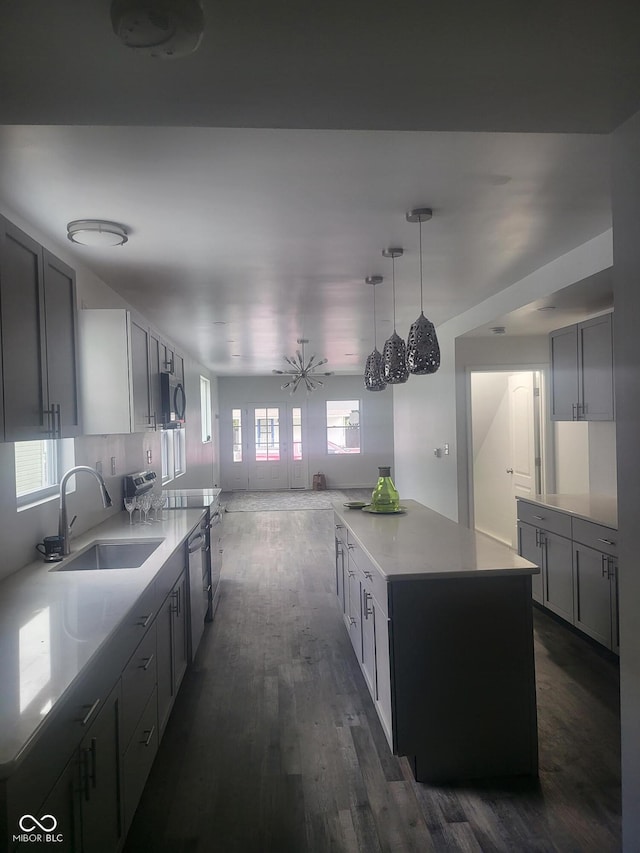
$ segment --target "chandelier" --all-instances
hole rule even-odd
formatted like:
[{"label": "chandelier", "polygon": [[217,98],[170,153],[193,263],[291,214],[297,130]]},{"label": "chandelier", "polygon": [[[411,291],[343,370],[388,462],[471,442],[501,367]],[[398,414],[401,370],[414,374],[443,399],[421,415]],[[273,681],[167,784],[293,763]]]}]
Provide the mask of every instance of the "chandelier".
[{"label": "chandelier", "polygon": [[301,346],[301,350],[297,350],[294,357],[283,356],[284,360],[290,365],[290,369],[271,371],[275,374],[288,377],[288,381],[281,386],[281,390],[288,390],[292,396],[296,391],[302,381],[308,392],[314,391],[319,387],[323,387],[324,383],[319,377],[333,375],[333,371],[316,374],[316,370],[327,362],[326,358],[316,361],[316,356],[312,354],[307,363],[305,353],[305,344],[309,343],[308,339],[297,339],[297,343]]}]

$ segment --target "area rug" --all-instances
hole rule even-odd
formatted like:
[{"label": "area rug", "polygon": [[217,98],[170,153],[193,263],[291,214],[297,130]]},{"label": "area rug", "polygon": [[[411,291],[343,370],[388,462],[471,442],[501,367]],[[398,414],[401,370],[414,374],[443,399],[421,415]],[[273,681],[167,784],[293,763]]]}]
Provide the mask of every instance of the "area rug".
[{"label": "area rug", "polygon": [[341,503],[358,500],[370,500],[372,488],[314,491],[310,490],[222,492],[220,499],[227,512],[285,511],[308,510],[330,510],[334,502]]}]

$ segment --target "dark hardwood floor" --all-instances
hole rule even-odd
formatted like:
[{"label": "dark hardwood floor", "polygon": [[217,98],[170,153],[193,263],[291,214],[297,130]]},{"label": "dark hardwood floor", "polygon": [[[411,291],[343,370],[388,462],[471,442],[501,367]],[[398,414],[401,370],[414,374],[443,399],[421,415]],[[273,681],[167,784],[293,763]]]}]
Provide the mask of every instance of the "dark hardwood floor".
[{"label": "dark hardwood floor", "polygon": [[328,511],[232,513],[225,516],[222,596],[214,624],[208,626],[194,666],[188,671],[128,837],[125,853],[271,853],[411,851],[558,851],[569,853],[607,853],[620,850],[620,781],[618,671],[616,661],[544,613],[535,613],[540,779],[438,787],[415,783],[406,761],[390,754],[339,614],[333,586],[333,515]]}]

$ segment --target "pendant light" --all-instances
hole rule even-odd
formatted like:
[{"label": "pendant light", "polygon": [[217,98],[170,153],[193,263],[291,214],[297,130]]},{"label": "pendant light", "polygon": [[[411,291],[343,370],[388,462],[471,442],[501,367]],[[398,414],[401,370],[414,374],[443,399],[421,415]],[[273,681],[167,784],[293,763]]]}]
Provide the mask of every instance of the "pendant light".
[{"label": "pendant light", "polygon": [[407,366],[410,373],[417,375],[431,374],[436,372],[440,365],[440,350],[434,325],[423,314],[423,269],[422,246],[422,222],[432,218],[432,210],[428,208],[417,208],[406,213],[406,220],[413,223],[418,222],[420,226],[420,303],[421,313],[419,317],[412,325],[410,329],[407,344]]},{"label": "pendant light", "polygon": [[365,389],[372,391],[383,391],[386,387],[386,383],[384,379],[383,370],[382,355],[377,349],[376,322],[375,295],[375,287],[383,281],[383,276],[376,275],[367,277],[365,283],[373,286],[373,313],[374,335],[374,349],[368,357],[366,363],[364,373],[364,381]]},{"label": "pendant light", "polygon": [[408,380],[409,374],[406,362],[406,343],[396,332],[395,295],[395,258],[403,255],[403,248],[389,248],[382,251],[383,256],[392,259],[392,271],[393,313],[393,333],[386,341],[383,348],[383,373],[385,381],[389,384],[403,384]]}]

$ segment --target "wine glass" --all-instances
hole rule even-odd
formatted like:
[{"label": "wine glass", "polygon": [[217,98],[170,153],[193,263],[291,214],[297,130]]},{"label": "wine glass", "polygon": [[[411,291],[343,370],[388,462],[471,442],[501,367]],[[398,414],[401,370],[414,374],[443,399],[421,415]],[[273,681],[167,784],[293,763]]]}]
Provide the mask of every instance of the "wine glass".
[{"label": "wine glass", "polygon": [[136,508],[137,504],[135,497],[126,497],[124,500],[124,506],[129,514],[129,524],[132,525],[133,523],[132,515]]},{"label": "wine glass", "polygon": [[[158,521],[158,510],[162,510],[165,505],[167,501],[166,495],[158,494],[152,494],[151,499],[151,505],[155,513],[155,520]],[[162,515],[161,518],[162,521]]]},{"label": "wine glass", "polygon": [[140,496],[139,503],[141,511],[144,515],[143,523],[146,524],[150,523],[147,518],[149,511],[151,507],[151,496],[147,494]]}]

